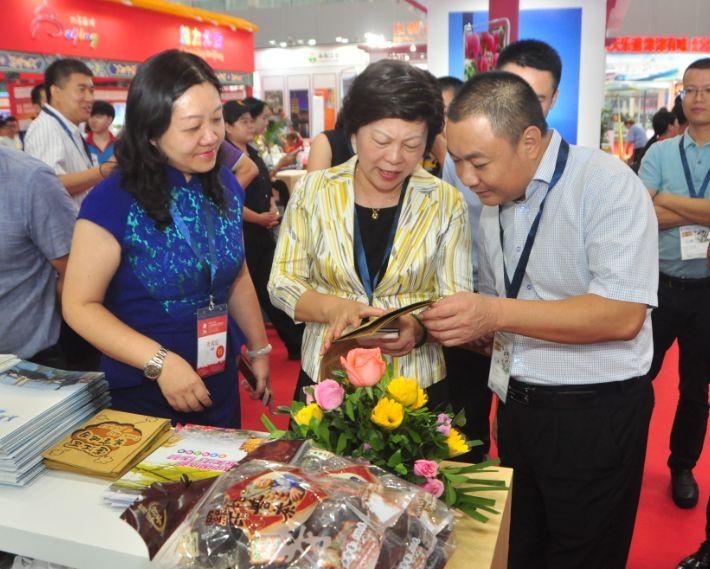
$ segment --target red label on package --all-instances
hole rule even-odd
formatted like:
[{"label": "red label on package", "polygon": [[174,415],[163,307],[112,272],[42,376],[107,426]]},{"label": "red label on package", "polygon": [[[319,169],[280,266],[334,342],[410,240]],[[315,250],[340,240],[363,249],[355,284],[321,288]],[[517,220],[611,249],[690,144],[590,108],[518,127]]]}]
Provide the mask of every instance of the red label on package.
[{"label": "red label on package", "polygon": [[203,308],[197,310],[197,362],[196,371],[202,378],[224,371],[226,363],[228,318],[226,304]]}]

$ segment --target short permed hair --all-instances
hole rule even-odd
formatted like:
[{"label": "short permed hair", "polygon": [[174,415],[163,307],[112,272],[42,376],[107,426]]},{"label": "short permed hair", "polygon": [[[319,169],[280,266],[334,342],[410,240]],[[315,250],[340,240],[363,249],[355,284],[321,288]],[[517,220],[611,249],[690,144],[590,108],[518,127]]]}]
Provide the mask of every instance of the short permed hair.
[{"label": "short permed hair", "polygon": [[521,67],[528,67],[543,71],[550,72],[554,80],[554,88],[556,91],[561,80],[562,70],[562,63],[558,52],[548,44],[542,41],[531,39],[527,39],[512,43],[507,46],[500,52],[496,67],[499,71],[507,64],[515,64]]},{"label": "short permed hair", "polygon": [[66,83],[70,77],[74,73],[93,77],[93,73],[85,63],[77,59],[66,58],[54,61],[46,70],[44,76],[45,91],[47,98],[47,102],[51,104],[51,88],[54,84],[62,88]]},{"label": "short permed hair", "polygon": [[341,112],[342,124],[345,134],[349,137],[365,126],[381,119],[394,118],[410,122],[423,120],[427,126],[427,135],[426,150],[430,149],[437,135],[441,132],[444,122],[444,107],[440,89],[434,76],[405,62],[393,60],[381,60],[368,66],[353,82],[344,100]]},{"label": "short permed hair", "polygon": [[97,100],[93,103],[90,115],[92,116],[101,115],[108,116],[113,120],[115,117],[115,110],[114,106],[110,103],[106,101],[101,100]]},{"label": "short permed hair", "polygon": [[476,75],[465,84],[450,106],[448,115],[449,121],[458,122],[472,116],[482,116],[488,119],[495,136],[505,138],[513,145],[517,144],[526,128],[536,126],[543,136],[547,131],[547,125],[539,99],[528,83],[517,75],[507,72],[493,71]]}]

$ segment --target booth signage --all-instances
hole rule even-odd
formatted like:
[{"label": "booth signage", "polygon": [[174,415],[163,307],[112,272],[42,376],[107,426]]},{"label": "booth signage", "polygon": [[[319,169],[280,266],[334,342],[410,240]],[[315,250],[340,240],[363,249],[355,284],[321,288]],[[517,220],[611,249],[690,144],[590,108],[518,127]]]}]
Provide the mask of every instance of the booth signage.
[{"label": "booth signage", "polygon": [[244,30],[233,30],[219,26],[202,25],[196,26],[193,20],[130,6],[130,1],[127,5],[90,0],[2,0],[4,17],[0,19],[0,50],[118,61],[140,62],[161,51],[168,49],[180,49],[194,53],[204,58],[216,69],[252,72],[254,68],[254,47],[253,34]]},{"label": "booth signage", "polygon": [[606,47],[606,52],[649,53],[690,52],[697,52],[701,53],[710,51],[710,37],[692,37],[646,36],[620,36],[613,39]]}]

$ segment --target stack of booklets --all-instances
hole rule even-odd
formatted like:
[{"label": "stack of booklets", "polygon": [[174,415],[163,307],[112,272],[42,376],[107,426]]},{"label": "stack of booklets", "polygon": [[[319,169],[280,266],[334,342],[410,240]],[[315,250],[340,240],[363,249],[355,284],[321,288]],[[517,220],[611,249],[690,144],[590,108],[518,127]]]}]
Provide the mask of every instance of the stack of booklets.
[{"label": "stack of booklets", "polygon": [[102,372],[74,372],[58,370],[21,360],[11,355],[1,354],[0,359],[0,483],[24,486],[43,470],[41,453],[88,418],[107,406],[110,400],[107,385]]},{"label": "stack of booklets", "polygon": [[153,451],[164,443],[170,434],[171,425],[168,419],[141,415],[109,409],[98,413],[44,453],[45,465],[49,468],[73,472],[79,474],[115,480]]},{"label": "stack of booklets", "polygon": [[268,434],[260,432],[188,425],[176,428],[171,436],[156,450],[131,469],[107,489],[104,498],[111,506],[125,508],[129,506],[140,496],[142,491],[149,487],[155,482],[178,482],[186,478],[192,481],[218,476],[229,469],[268,440]]}]

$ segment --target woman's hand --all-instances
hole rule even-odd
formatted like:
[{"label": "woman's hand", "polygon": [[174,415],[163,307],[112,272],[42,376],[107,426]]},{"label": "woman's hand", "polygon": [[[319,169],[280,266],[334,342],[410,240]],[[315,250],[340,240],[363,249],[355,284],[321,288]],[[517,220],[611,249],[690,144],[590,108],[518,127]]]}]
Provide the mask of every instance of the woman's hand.
[{"label": "woman's hand", "polygon": [[383,309],[377,308],[352,300],[335,297],[331,297],[326,309],[327,321],[329,326],[321,353],[322,356],[330,347],[333,341],[341,336],[345,329],[358,327],[363,319],[371,317],[378,317],[386,313]]},{"label": "woman's hand", "polygon": [[366,337],[362,339],[359,343],[364,346],[369,347],[379,347],[383,354],[399,357],[409,354],[414,348],[423,338],[425,334],[425,330],[412,315],[406,315],[396,319],[391,325],[399,330],[398,338],[390,340],[380,339],[374,339],[370,340]]},{"label": "woman's hand", "polygon": [[212,405],[210,395],[202,379],[194,370],[190,364],[181,357],[173,352],[169,352],[165,359],[162,371],[157,381],[160,390],[172,408],[180,412],[199,412]]},{"label": "woman's hand", "polygon": [[251,359],[250,364],[256,378],[257,382],[256,388],[252,388],[247,381],[243,381],[242,385],[251,399],[256,400],[260,399],[263,405],[268,408],[272,412],[274,411],[275,403],[271,389],[269,367],[269,360],[268,356],[260,356]]},{"label": "woman's hand", "polygon": [[269,211],[257,214],[257,219],[256,223],[268,229],[270,229],[279,224],[279,214],[277,210],[275,211]]}]

